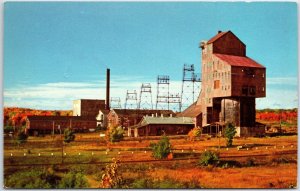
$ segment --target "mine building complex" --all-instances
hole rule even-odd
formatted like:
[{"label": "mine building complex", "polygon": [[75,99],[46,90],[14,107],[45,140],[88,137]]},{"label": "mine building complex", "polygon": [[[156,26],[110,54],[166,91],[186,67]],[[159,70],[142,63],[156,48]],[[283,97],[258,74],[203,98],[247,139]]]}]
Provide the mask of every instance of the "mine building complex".
[{"label": "mine building complex", "polygon": [[[134,109],[130,109],[110,108],[110,70],[107,68],[106,91],[106,100],[96,100],[82,99],[73,101],[73,116],[29,116],[27,120],[27,131],[52,132],[66,128],[71,127],[78,131],[84,131],[98,127],[106,128],[108,126],[121,126],[126,129],[128,136],[146,136],[161,135],[163,131],[166,135],[186,134],[194,127],[201,127],[204,134],[215,134],[224,133],[225,124],[229,123],[233,123],[237,130],[237,136],[253,136],[263,134],[265,130],[263,125],[256,123],[255,118],[256,113],[255,102],[255,98],[261,98],[266,96],[266,68],[252,59],[246,56],[246,45],[234,34],[230,31],[224,32],[218,30],[218,33],[208,41],[202,41],[200,45],[202,57],[202,64],[201,91],[197,101],[191,104],[188,108],[181,112],[176,114],[170,110],[164,110],[142,109],[138,108]],[[194,74],[194,68],[189,69],[185,64],[185,69],[192,72],[192,82],[198,81]],[[167,97],[162,97],[170,99],[169,93],[167,93]],[[158,90],[161,84],[158,83]],[[159,91],[157,95],[162,95]]]}]

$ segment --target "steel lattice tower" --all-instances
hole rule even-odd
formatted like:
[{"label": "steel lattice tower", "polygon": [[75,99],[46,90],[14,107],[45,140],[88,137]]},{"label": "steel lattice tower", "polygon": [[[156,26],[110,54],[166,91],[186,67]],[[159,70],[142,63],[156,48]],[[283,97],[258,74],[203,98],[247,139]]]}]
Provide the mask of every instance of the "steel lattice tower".
[{"label": "steel lattice tower", "polygon": [[128,109],[137,109],[138,105],[137,97],[137,93],[136,90],[135,90],[131,92],[127,90],[125,105],[125,107],[123,108]]},{"label": "steel lattice tower", "polygon": [[179,93],[177,94],[170,94],[169,97],[169,103],[171,106],[171,110],[176,111],[181,111],[181,97]]},{"label": "steel lattice tower", "polygon": [[122,108],[121,105],[121,101],[120,97],[111,97],[110,100],[111,108],[114,109],[121,109]]},{"label": "steel lattice tower", "polygon": [[169,84],[170,79],[168,75],[159,75],[157,78],[157,92],[156,105],[156,109],[166,109],[166,106],[169,111]]},{"label": "steel lattice tower", "polygon": [[138,109],[153,109],[152,94],[151,88],[151,84],[149,83],[143,83],[141,87],[140,96],[139,100]]},{"label": "steel lattice tower", "polygon": [[181,96],[181,112],[195,102],[199,93],[200,87],[200,79],[196,73],[195,75],[195,71],[194,64],[190,65],[184,64],[183,71],[182,87]]}]

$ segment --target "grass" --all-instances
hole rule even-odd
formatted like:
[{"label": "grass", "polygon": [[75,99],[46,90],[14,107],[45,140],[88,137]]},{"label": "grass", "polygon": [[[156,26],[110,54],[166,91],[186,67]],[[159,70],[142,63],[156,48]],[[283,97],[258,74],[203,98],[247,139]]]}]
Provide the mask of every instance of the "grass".
[{"label": "grass", "polygon": [[[287,188],[297,184],[297,154],[292,154],[280,156],[271,154],[281,151],[291,151],[297,149],[297,136],[279,136],[281,137],[247,138],[235,138],[233,141],[234,146],[227,150],[226,146],[226,142],[224,138],[220,139],[221,150],[218,150],[219,143],[219,139],[215,138],[208,140],[188,141],[183,138],[179,139],[170,139],[172,151],[174,154],[174,160],[167,163],[146,163],[122,164],[121,170],[124,177],[131,177],[131,179],[126,180],[128,185],[133,187],[134,179],[140,180],[136,184],[141,185],[151,182],[152,187],[174,185],[179,188],[194,187],[186,182],[193,180],[195,187],[216,188]],[[74,142],[64,145],[64,150],[67,154],[64,158],[64,163],[108,162],[113,158],[117,158],[122,161],[143,160],[153,160],[152,154],[149,147],[151,140],[135,141],[124,141],[113,144],[107,144],[104,139],[99,137],[98,133],[90,133],[78,135]],[[47,137],[30,137],[28,142],[19,147],[10,143],[12,140],[4,140],[4,176],[6,177],[11,174],[18,172],[18,169],[26,169],[26,167],[9,167],[8,164],[28,164],[49,163],[53,164],[61,162],[61,143],[59,137],[45,136]],[[199,157],[205,149],[212,150],[220,152],[220,156],[230,156],[254,154],[270,154],[270,156],[257,158],[246,157],[238,159],[238,161],[234,162],[235,158],[227,158],[228,163],[227,168],[223,160],[225,166],[200,168],[196,166],[197,160],[191,160],[179,161],[175,159]],[[74,168],[83,171],[89,181],[91,188],[97,188],[99,180],[101,176],[103,165],[84,165],[65,165],[57,167],[59,172],[66,172]],[[239,150],[235,147],[243,145],[243,149]],[[233,168],[233,164],[238,164],[242,164]],[[37,168],[39,167],[31,166],[27,168]],[[13,152],[13,157],[9,156]],[[37,156],[40,152],[41,156]],[[152,180],[145,179],[147,177]]]}]

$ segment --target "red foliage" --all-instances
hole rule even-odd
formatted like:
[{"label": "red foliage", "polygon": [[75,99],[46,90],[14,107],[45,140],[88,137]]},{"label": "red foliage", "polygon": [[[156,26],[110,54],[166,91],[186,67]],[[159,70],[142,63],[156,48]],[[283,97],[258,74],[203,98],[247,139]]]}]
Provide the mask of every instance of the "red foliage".
[{"label": "red foliage", "polygon": [[37,115],[42,116],[53,116],[58,114],[58,113],[63,116],[64,115],[68,116],[67,115],[71,116],[72,115],[72,111],[68,110],[64,111],[60,111],[42,110],[38,110],[26,108],[7,107],[5,108],[4,109],[4,116],[3,120],[4,126],[13,126],[20,127],[25,125],[27,116]]},{"label": "red foliage", "polygon": [[281,118],[281,121],[297,121],[297,110],[283,110],[281,111],[275,110],[273,111],[257,111],[256,115],[256,119],[260,120],[269,121],[280,121]]}]

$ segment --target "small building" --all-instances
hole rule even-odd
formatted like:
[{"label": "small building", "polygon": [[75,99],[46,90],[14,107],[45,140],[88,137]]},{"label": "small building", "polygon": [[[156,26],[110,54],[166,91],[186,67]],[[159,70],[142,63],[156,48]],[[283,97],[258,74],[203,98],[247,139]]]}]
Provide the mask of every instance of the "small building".
[{"label": "small building", "polygon": [[105,104],[105,100],[87,99],[80,99],[78,100],[74,100],[73,103],[73,116],[88,116],[95,117],[97,116],[100,109],[105,109],[106,105]]},{"label": "small building", "polygon": [[189,117],[162,117],[144,116],[142,120],[141,120],[139,124],[129,127],[128,128],[128,136],[140,137],[141,136],[160,136],[164,134],[167,135],[183,135],[188,134],[189,131],[194,128],[194,125],[193,118]]},{"label": "small building", "polygon": [[25,132],[30,134],[31,135],[44,134],[59,133],[63,133],[64,129],[68,128],[72,128],[75,132],[86,132],[90,129],[95,129],[96,127],[96,122],[95,118],[91,117],[83,116],[28,116],[26,120],[26,127]]},{"label": "small building", "polygon": [[202,125],[202,119],[201,110],[201,106],[196,104],[198,102],[195,102],[183,111],[182,112],[177,114],[176,116],[179,117],[189,117],[193,118],[194,126],[197,127],[201,127]]},{"label": "small building", "polygon": [[98,114],[96,118],[97,122],[97,127],[100,127],[102,129],[106,129],[108,125],[108,123],[107,116],[110,111],[105,109],[100,109]]},{"label": "small building", "polygon": [[162,116],[166,117],[172,115],[170,116],[175,116],[175,114],[173,111],[169,110],[150,110],[130,109],[112,109],[107,116],[108,120],[108,126],[121,126],[126,128],[130,126],[132,126],[138,124],[143,117],[148,115],[149,116]]}]

